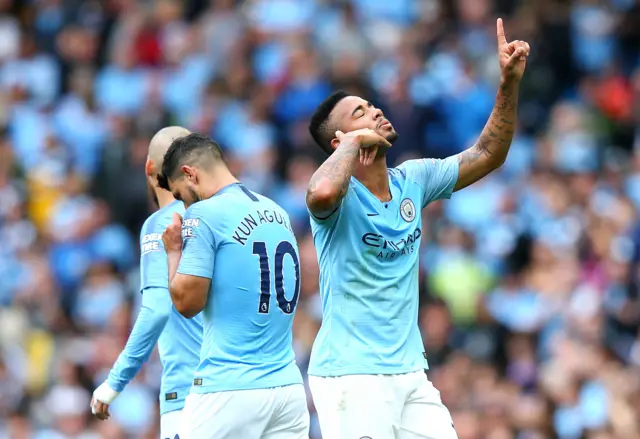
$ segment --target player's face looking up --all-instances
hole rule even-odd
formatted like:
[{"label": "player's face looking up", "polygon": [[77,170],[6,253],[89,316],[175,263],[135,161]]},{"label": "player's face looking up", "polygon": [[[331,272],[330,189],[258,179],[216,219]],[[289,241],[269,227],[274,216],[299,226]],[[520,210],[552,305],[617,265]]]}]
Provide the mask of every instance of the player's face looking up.
[{"label": "player's face looking up", "polygon": [[[336,104],[330,116],[330,120],[334,125],[336,129],[346,133],[361,129],[369,129],[373,130],[391,143],[397,139],[398,135],[389,120],[385,118],[382,110],[374,106],[369,102],[357,96],[347,96]],[[331,144],[335,150],[339,143],[336,138]],[[383,155],[385,151],[381,149]]]}]

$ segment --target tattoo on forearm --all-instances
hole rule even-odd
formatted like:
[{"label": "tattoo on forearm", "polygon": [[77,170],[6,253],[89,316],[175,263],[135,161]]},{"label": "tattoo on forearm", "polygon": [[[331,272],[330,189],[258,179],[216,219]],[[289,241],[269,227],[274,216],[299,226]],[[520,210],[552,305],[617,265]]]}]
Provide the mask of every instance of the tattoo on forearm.
[{"label": "tattoo on forearm", "polygon": [[346,195],[350,181],[359,153],[359,149],[358,145],[352,144],[345,144],[337,148],[333,153],[320,167],[314,174],[310,180],[307,192],[307,204],[312,206],[315,200],[315,191],[321,182],[329,182],[338,192],[338,197],[336,201],[340,201]]},{"label": "tattoo on forearm", "polygon": [[489,165],[476,169],[468,169],[469,178],[463,182],[463,187],[483,177],[493,169],[503,163],[507,155],[514,135],[517,112],[518,87],[501,85],[496,100],[493,110],[476,144],[459,155],[459,162],[461,166],[474,164],[482,158],[489,160]]}]

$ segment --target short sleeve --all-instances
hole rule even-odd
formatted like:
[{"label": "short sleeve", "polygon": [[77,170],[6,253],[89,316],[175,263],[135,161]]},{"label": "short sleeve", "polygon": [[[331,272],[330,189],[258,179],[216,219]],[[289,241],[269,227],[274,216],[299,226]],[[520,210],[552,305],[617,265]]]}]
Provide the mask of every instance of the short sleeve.
[{"label": "short sleeve", "polygon": [[450,198],[458,179],[459,169],[459,164],[457,156],[451,156],[444,160],[436,159],[423,159],[409,160],[401,164],[398,169],[405,174],[406,178],[420,185],[423,190],[423,197],[422,208],[431,202],[441,199]]},{"label": "short sleeve", "polygon": [[347,202],[352,195],[353,190],[350,184],[344,197],[334,211],[322,218],[317,217],[311,212],[307,205],[307,210],[309,214],[312,226],[323,227],[328,228],[332,227],[337,221],[345,207],[344,207]]},{"label": "short sleeve", "polygon": [[162,240],[162,234],[164,230],[161,224],[152,218],[149,224],[142,228],[140,239],[140,276],[141,280],[140,291],[147,289],[157,287],[168,289],[168,266],[167,259]]},{"label": "short sleeve", "polygon": [[181,274],[190,275],[212,279],[213,274],[215,255],[215,240],[213,231],[203,217],[201,205],[195,204],[186,211],[182,226],[182,231],[183,245],[180,263],[177,272]]}]

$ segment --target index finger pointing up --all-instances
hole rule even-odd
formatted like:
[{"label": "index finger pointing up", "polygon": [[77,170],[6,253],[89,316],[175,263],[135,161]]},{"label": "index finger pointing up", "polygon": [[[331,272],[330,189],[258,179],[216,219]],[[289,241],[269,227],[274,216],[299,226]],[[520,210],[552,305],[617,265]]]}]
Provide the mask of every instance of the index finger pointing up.
[{"label": "index finger pointing up", "polygon": [[505,35],[502,18],[498,18],[497,21],[497,41],[499,46],[507,44],[507,41]]}]

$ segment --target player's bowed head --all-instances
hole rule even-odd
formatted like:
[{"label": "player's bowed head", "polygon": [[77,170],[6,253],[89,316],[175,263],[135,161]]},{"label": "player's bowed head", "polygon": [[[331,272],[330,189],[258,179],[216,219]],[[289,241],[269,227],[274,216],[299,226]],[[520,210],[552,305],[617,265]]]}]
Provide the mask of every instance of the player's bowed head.
[{"label": "player's bowed head", "polygon": [[162,169],[162,173],[157,177],[159,186],[171,192],[176,199],[183,201],[186,208],[196,202],[209,198],[222,188],[237,181],[228,168],[219,145],[214,140],[207,136],[199,133],[192,133],[187,136],[176,139],[171,145],[164,157]]},{"label": "player's bowed head", "polygon": [[[228,168],[218,144],[207,136],[197,133],[192,133],[173,142],[164,157],[162,172],[158,177],[159,186],[171,192],[177,200],[182,200],[186,207],[211,197],[221,189],[237,181]],[[204,309],[210,285],[210,279],[196,276],[184,275],[177,272],[182,250],[182,218],[175,213],[172,222],[164,232],[162,238],[169,264],[169,288],[173,304],[178,312],[186,318],[192,318]]]},{"label": "player's bowed head", "polygon": [[165,155],[175,139],[189,135],[191,132],[185,128],[178,126],[170,126],[161,129],[153,136],[149,144],[147,159],[145,165],[145,174],[150,195],[157,206],[161,207],[166,205],[173,201],[173,197],[158,185],[157,177],[161,172]]}]

